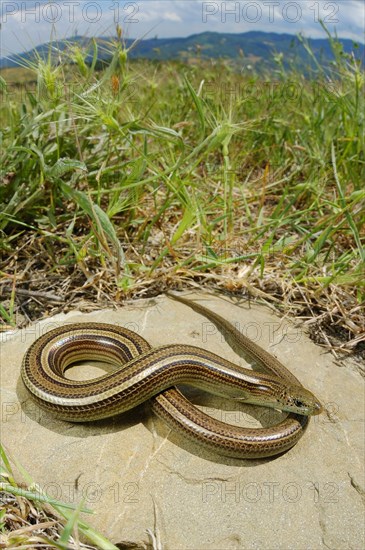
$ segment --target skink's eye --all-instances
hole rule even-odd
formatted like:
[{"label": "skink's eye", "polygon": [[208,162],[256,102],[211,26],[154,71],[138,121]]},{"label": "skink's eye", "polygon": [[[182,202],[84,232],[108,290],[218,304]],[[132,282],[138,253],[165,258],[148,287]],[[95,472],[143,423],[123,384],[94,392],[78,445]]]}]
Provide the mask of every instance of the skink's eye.
[{"label": "skink's eye", "polygon": [[305,403],[297,399],[295,399],[293,400],[296,407],[301,408],[305,406]]}]

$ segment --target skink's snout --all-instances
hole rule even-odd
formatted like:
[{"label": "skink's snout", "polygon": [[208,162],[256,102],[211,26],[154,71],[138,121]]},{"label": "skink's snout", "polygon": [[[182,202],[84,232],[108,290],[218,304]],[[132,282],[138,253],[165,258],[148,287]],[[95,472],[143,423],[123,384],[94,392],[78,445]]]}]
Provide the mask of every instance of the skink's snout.
[{"label": "skink's snout", "polygon": [[322,413],[323,411],[323,407],[321,403],[316,399],[314,403],[314,405],[312,415],[317,415]]}]

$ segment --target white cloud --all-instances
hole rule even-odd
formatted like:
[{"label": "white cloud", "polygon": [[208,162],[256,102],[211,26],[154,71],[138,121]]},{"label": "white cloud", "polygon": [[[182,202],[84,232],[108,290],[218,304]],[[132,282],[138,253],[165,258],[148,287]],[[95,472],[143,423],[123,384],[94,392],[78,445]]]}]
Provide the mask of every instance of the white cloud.
[{"label": "white cloud", "polygon": [[174,12],[165,12],[164,14],[163,12],[162,18],[167,21],[179,22],[179,23],[183,21],[181,17],[177,14]]}]

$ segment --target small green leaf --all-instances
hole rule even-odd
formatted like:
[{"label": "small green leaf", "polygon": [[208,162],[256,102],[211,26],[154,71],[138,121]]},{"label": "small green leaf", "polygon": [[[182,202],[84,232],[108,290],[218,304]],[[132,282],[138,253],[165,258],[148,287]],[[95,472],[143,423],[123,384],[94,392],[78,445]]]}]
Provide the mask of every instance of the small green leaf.
[{"label": "small green leaf", "polygon": [[52,178],[59,178],[69,172],[77,170],[87,171],[86,165],[82,162],[75,159],[65,158],[60,158],[52,167],[47,169],[47,175]]},{"label": "small green leaf", "polygon": [[187,208],[186,207],[183,217],[178,226],[171,239],[171,243],[174,244],[180,239],[183,234],[192,224],[195,218],[194,210]]}]

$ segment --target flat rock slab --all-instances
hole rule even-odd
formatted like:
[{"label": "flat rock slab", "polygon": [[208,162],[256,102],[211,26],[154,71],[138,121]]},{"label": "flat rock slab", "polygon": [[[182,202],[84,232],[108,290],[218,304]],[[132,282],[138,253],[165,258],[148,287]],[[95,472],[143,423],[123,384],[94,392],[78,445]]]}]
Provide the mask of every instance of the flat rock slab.
[{"label": "flat rock slab", "polygon": [[[326,405],[327,412],[313,419],[299,443],[287,453],[277,458],[257,460],[239,460],[214,456],[174,434],[150,412],[148,404],[114,418],[87,424],[73,424],[56,420],[33,404],[19,378],[22,356],[34,339],[48,330],[63,323],[95,321],[114,323],[135,330],[153,345],[168,343],[184,343],[204,347],[244,366],[244,361],[234,353],[211,322],[184,305],[162,296],[153,300],[142,300],[116,310],[106,310],[85,314],[77,312],[48,319],[11,335],[3,334],[1,346],[1,431],[2,441],[9,455],[16,457],[42,488],[55,498],[76,504],[83,498],[86,506],[96,511],[94,516],[85,514],[84,519],[115,543],[134,542],[141,548],[149,548],[149,529],[165,549],[271,549],[306,548],[347,549],[364,548],[364,400],[363,381],[354,364],[337,365],[332,357],[286,320],[282,322],[265,307],[245,304],[240,307],[224,299],[199,295],[188,295],[219,313],[276,356]],[[192,390],[190,395],[194,403],[223,421],[251,427],[280,419],[281,413],[257,407],[239,405]],[[83,377],[99,374],[92,366],[81,373]]]}]

